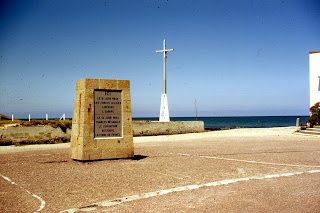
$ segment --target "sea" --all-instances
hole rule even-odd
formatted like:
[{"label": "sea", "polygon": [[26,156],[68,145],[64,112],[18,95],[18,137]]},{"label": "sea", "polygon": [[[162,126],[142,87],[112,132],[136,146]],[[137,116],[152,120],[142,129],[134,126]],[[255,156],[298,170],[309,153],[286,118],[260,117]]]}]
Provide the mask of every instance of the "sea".
[{"label": "sea", "polygon": [[[296,126],[296,121],[299,117],[299,123],[305,126],[308,116],[248,116],[246,117],[196,117],[170,117],[170,121],[196,121],[196,120],[204,122],[204,127],[207,129],[212,130],[240,128],[262,128],[279,127],[283,127]],[[158,117],[134,117],[131,119],[135,120],[158,121]],[[43,119],[32,119],[35,120],[44,120]],[[66,118],[71,120],[73,118]],[[20,119],[23,120],[29,120],[27,119]],[[52,117],[50,120],[54,120]]]},{"label": "sea", "polygon": [[[246,117],[190,117],[170,117],[170,121],[196,121],[196,120],[204,122],[204,128],[213,130],[218,129],[226,129],[231,128],[229,129],[238,128],[264,128],[279,127],[283,127],[296,126],[296,121],[299,117],[299,123],[305,125],[308,118],[308,116],[250,116]],[[158,118],[154,118],[150,117],[138,118],[136,117],[132,120],[139,120],[158,121]]]}]

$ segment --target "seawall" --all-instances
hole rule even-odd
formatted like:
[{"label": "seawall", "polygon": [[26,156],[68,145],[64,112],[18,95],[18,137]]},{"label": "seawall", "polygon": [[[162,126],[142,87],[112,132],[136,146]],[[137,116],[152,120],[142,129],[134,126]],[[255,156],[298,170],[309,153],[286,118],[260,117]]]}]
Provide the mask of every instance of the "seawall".
[{"label": "seawall", "polygon": [[60,139],[64,141],[70,141],[71,133],[71,129],[65,129],[65,133],[60,127],[56,128],[46,125],[42,125],[44,126],[25,126],[19,127],[21,126],[14,127],[0,128],[0,142],[3,143],[7,142],[8,143],[16,143],[28,141],[49,141],[56,140]]},{"label": "seawall", "polygon": [[139,121],[141,122],[134,122],[132,123],[133,127],[133,136],[142,136],[163,135],[180,134],[187,133],[195,133],[204,132],[204,122],[202,121],[179,121],[163,122],[159,122],[155,121],[147,122]]},{"label": "seawall", "polygon": [[[55,128],[50,126],[44,125],[46,126],[20,126],[12,127],[0,128],[0,143],[5,144],[17,143],[21,142],[30,141],[51,141],[60,139],[64,141],[70,141],[71,135],[71,129],[66,128],[64,132],[61,128]],[[189,133],[195,133],[204,132],[204,121],[183,121],[161,122],[154,122],[136,121],[132,123],[133,127],[133,136],[144,136],[163,135],[167,135]]]}]

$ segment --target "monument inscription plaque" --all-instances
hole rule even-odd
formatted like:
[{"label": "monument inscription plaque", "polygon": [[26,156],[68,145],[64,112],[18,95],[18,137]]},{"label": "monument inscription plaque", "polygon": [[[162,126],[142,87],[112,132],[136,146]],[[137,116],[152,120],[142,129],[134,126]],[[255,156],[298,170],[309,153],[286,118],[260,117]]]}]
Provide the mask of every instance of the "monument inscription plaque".
[{"label": "monument inscription plaque", "polygon": [[97,138],[120,137],[122,137],[122,102],[121,91],[103,90],[94,90],[94,107],[95,117],[94,122],[95,128],[94,126],[95,132],[94,137]]}]

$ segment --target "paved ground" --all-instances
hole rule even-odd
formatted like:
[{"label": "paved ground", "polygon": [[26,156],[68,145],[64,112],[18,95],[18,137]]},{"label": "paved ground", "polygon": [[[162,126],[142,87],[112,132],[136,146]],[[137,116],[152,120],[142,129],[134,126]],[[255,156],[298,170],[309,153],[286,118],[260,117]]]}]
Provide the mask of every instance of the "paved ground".
[{"label": "paved ground", "polygon": [[95,161],[83,163],[71,160],[68,155],[68,144],[50,145],[38,145],[22,147],[0,147],[0,212],[80,212],[84,211],[103,212],[238,212],[320,212],[320,137],[293,135],[294,128],[274,128],[272,129],[240,129],[194,134],[134,138],[136,159]]}]

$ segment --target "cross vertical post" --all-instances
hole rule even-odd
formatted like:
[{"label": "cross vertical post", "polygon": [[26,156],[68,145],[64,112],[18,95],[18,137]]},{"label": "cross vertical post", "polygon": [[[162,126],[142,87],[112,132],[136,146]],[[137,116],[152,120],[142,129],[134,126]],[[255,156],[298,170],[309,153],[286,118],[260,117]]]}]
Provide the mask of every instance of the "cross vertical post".
[{"label": "cross vertical post", "polygon": [[[166,60],[167,56],[166,51],[164,51],[164,94],[166,94]],[[166,50],[166,40],[164,40],[164,46],[163,50]]]},{"label": "cross vertical post", "polygon": [[166,49],[166,41],[164,38],[163,46],[163,50],[159,50],[155,52],[163,52],[164,62],[164,94],[168,93],[167,92],[166,83],[166,64],[167,52],[170,51],[174,51],[174,49]]}]

